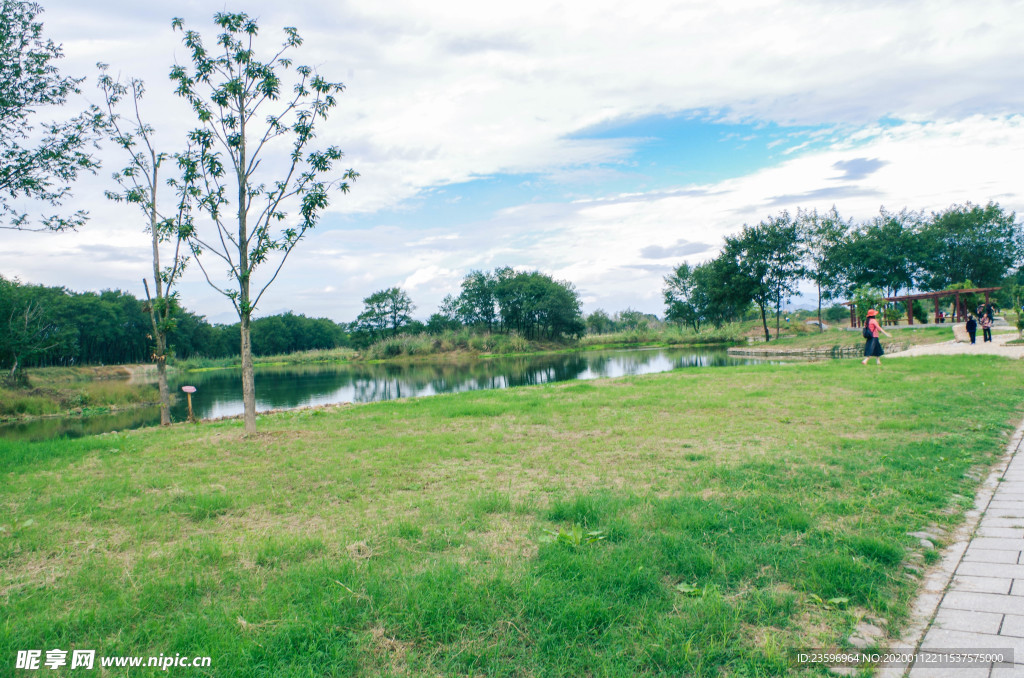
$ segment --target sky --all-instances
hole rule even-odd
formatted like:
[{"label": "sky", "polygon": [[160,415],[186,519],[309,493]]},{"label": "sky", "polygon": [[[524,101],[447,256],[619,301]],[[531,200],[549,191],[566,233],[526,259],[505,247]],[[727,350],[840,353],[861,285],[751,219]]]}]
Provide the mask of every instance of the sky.
[{"label": "sky", "polygon": [[[968,201],[1024,212],[1024,1],[741,0],[622,3],[601,0],[499,3],[387,0],[372,3],[251,0],[245,3],[42,0],[45,35],[63,45],[62,72],[87,78],[75,106],[100,102],[95,62],[107,62],[113,75],[143,78],[148,88],[141,108],[161,148],[173,153],[195,120],[167,77],[173,64],[188,64],[189,54],[171,25],[173,16],[215,43],[214,12],[246,12],[260,22],[257,46],[265,55],[284,41],[283,26],[295,26],[305,41],[291,57],[346,87],[319,138],[346,151],[342,165],[361,174],[347,195],[336,193],[319,224],[294,251],[256,309],[257,316],[287,311],[344,322],[354,320],[370,293],[399,285],[416,304],[415,317],[426,319],[471,270],[538,270],[576,286],[585,312],[633,309],[663,315],[662,279],[681,263],[696,264],[716,256],[725,236],[784,210],[835,208],[857,222],[877,215],[880,208],[937,211]],[[37,234],[0,231],[0,275],[77,290],[123,289],[142,298],[142,277],[152,274],[149,239],[139,212],[103,198],[124,159],[109,144],[98,152],[104,169],[76,183],[71,207],[89,210],[91,221],[76,233]],[[194,264],[178,287],[185,307],[219,323],[237,320],[229,301],[212,289]],[[809,290],[796,304],[816,302]],[[207,261],[216,280],[222,269]]]}]

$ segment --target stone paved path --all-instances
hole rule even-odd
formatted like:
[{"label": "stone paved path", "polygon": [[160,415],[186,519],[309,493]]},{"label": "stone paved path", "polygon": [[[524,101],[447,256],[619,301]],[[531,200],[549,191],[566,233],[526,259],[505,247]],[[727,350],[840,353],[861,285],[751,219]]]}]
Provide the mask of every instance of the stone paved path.
[{"label": "stone paved path", "polygon": [[[1023,422],[1011,440],[1005,455],[979,491],[974,509],[967,514],[967,522],[944,553],[943,563],[925,582],[915,610],[919,626],[906,634],[913,640],[927,629],[920,646],[921,650],[982,649],[1013,650],[1014,665],[1010,666],[926,667],[919,664],[900,670],[882,670],[879,675],[918,678],[996,678],[1016,676],[1024,677],[1024,448],[1024,426]],[[1018,359],[1024,357],[1024,346],[1004,346],[1005,342],[1015,337],[1016,333],[993,336],[993,342],[973,345],[953,342],[918,347],[891,355],[895,357],[934,354],[996,354]]]},{"label": "stone paved path", "polygon": [[1019,429],[1009,463],[997,477],[993,492],[981,492],[981,518],[958,563],[954,560],[955,568],[952,579],[941,598],[937,612],[921,644],[921,649],[942,650],[957,648],[981,649],[985,648],[1013,650],[1014,667],[992,667],[988,666],[931,668],[913,666],[909,673],[910,677],[988,678],[992,676],[1024,676],[1024,455],[1020,452],[1021,438]]},{"label": "stone paved path", "polygon": [[1000,355],[1011,358],[1018,359],[1024,358],[1024,345],[1005,346],[1007,342],[1017,337],[1017,332],[998,334],[993,333],[993,342],[983,342],[979,331],[976,344],[962,343],[951,341],[913,347],[905,351],[889,354],[889,357],[909,357],[921,355],[985,354]]}]

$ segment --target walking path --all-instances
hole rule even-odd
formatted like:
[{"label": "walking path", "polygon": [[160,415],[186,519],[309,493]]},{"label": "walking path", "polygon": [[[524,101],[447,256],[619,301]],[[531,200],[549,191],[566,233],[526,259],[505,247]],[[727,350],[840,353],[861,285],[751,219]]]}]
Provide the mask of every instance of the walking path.
[{"label": "walking path", "polygon": [[[912,678],[979,678],[1024,676],[1024,453],[1018,454],[1024,447],[1024,425],[1023,421],[1008,444],[1004,456],[991,473],[976,496],[974,509],[967,513],[966,522],[952,538],[953,543],[943,551],[943,562],[927,577],[912,616],[917,620],[899,642],[899,650],[960,651],[984,652],[991,650],[1012,651],[1012,664],[937,665],[925,666],[920,659],[913,665],[880,670],[878,675],[887,678],[906,675]],[[994,335],[993,342],[972,344],[951,342],[917,347],[891,355],[897,357],[933,354],[996,354],[1018,359],[1024,357],[1024,346],[1004,346],[1005,342],[1017,336],[1013,334]]]},{"label": "walking path", "polygon": [[960,343],[953,341],[926,345],[916,346],[900,352],[889,354],[890,357],[909,357],[923,355],[983,354],[1001,355],[1010,358],[1019,359],[1024,358],[1024,345],[1006,346],[1006,342],[1018,337],[1016,332],[993,335],[992,342],[983,342],[979,332],[976,344]]}]

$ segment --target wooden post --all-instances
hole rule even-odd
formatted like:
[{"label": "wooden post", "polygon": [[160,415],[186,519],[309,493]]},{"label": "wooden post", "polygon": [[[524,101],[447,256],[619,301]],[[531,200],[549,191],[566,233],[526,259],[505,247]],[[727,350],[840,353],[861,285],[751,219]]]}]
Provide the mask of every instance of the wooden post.
[{"label": "wooden post", "polygon": [[187,421],[191,423],[195,423],[195,418],[193,413],[191,397],[192,393],[196,391],[196,387],[189,385],[185,385],[187,386],[182,386],[182,390],[187,394],[187,398],[188,412]]},{"label": "wooden post", "polygon": [[933,317],[933,323],[937,322],[940,310],[939,303],[939,298],[936,294],[936,297],[934,297],[934,301],[935,313]]},{"label": "wooden post", "polygon": [[958,316],[960,321],[963,321],[963,310],[961,304],[961,298],[958,290],[955,295],[955,301],[954,316],[953,321],[956,322],[958,321]]},{"label": "wooden post", "polygon": [[856,329],[857,325],[856,308],[855,304],[850,304],[850,313],[851,327]]},{"label": "wooden post", "polygon": [[907,305],[908,325],[913,325],[914,322],[912,304],[913,304],[913,300],[908,299],[906,303]]}]

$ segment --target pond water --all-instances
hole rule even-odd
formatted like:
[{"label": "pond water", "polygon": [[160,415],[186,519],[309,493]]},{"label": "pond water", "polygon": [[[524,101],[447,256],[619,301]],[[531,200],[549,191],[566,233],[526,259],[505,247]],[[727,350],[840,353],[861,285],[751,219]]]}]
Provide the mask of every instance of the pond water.
[{"label": "pond water", "polygon": [[[362,403],[399,398],[550,383],[562,381],[626,376],[700,367],[716,367],[767,362],[760,359],[729,356],[724,349],[661,348],[578,352],[565,354],[509,357],[456,362],[355,364],[340,363],[257,367],[255,373],[257,410],[284,409],[347,402]],[[0,438],[38,440],[60,437],[77,437],[159,424],[159,408],[154,406],[101,415],[46,418],[0,426]],[[202,372],[170,374],[170,387],[177,397],[172,408],[172,421],[184,421],[187,413],[186,399],[179,389],[183,385],[194,385],[198,390],[192,397],[195,416],[201,420],[242,414],[240,369],[225,369]]]}]

